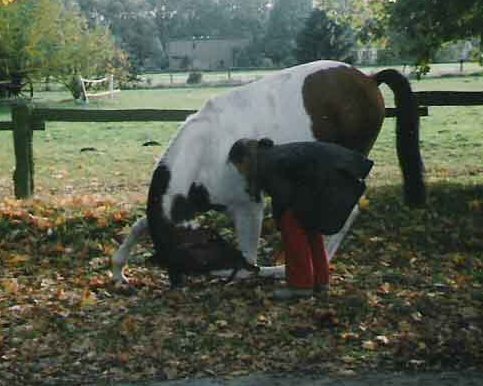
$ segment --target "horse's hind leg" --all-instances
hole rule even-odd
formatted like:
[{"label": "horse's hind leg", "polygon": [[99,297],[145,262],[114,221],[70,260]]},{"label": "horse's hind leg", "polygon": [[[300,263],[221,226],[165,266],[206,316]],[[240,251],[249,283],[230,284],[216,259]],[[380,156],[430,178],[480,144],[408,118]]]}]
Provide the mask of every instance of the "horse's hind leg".
[{"label": "horse's hind leg", "polygon": [[123,270],[127,263],[132,249],[138,242],[143,235],[148,234],[148,225],[147,218],[143,217],[135,222],[128,237],[125,239],[112,259],[112,264],[113,280],[116,282],[122,282],[127,283],[127,280],[123,273]]},{"label": "horse's hind leg", "polygon": [[339,247],[341,243],[347,234],[358,215],[360,211],[359,209],[359,205],[356,205],[349,216],[344,225],[342,229],[336,234],[329,236],[325,237],[325,244],[329,260],[329,262],[333,258]]}]

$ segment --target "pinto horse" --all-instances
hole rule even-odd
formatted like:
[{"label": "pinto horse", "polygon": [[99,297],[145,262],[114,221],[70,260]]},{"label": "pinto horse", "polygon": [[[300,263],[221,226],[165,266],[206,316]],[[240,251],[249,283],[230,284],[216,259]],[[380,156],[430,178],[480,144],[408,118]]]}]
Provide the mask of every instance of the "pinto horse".
[{"label": "pinto horse", "polygon": [[[425,203],[425,189],[423,179],[423,166],[419,148],[419,116],[415,99],[408,80],[396,70],[387,69],[369,76],[347,64],[334,61],[316,61],[283,70],[208,101],[204,107],[185,121],[154,170],[148,196],[146,217],[137,221],[132,230],[113,258],[113,279],[124,282],[123,270],[131,250],[141,235],[150,232],[158,257],[174,249],[174,227],[198,213],[212,208],[226,211],[233,219],[240,250],[250,264],[256,264],[258,243],[263,215],[263,203],[255,202],[247,192],[243,177],[227,159],[230,148],[240,138],[256,138],[269,137],[277,144],[299,141],[321,141],[332,142],[367,155],[378,137],[385,114],[384,100],[378,86],[384,82],[394,93],[397,112],[397,152],[404,179],[404,196],[407,204],[417,206]],[[340,233],[329,240],[329,254],[333,254],[356,215],[356,209]],[[267,267],[266,274],[271,275]]]}]

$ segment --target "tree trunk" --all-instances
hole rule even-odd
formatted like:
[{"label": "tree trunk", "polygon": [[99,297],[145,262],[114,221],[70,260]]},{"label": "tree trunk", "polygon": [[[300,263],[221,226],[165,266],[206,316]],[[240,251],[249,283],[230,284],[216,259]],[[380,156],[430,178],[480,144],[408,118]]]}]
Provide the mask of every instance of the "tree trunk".
[{"label": "tree trunk", "polygon": [[479,62],[480,66],[483,66],[483,31],[481,31],[480,34],[480,38],[479,55]]}]

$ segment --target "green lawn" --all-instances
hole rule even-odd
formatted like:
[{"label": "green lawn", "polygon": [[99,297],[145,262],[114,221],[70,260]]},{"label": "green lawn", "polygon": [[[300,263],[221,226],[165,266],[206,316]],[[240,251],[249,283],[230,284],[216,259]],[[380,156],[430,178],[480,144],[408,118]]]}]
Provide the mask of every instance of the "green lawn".
[{"label": "green lawn", "polygon": [[[260,78],[276,70],[253,70],[249,71],[241,70],[204,72],[203,75],[203,82],[220,83],[231,81],[236,82],[252,81]],[[483,68],[476,63],[465,63],[461,74],[459,63],[450,63],[432,64],[430,73],[426,77],[450,75],[465,75],[483,72]],[[185,85],[188,78],[189,72],[174,72],[170,73],[148,74],[140,77],[141,80],[152,86]],[[383,68],[392,67],[408,74],[414,69],[410,66],[396,65],[394,66],[371,66],[361,67],[362,70],[368,73],[374,72]]]},{"label": "green lawn", "polygon": [[[41,195],[78,192],[121,193],[140,193],[144,196],[153,165],[181,123],[152,123],[48,123],[46,132],[35,132],[34,146],[36,165],[36,192]],[[422,118],[422,147],[429,181],[446,181],[482,182],[482,172],[483,136],[481,132],[483,125],[483,107],[467,107],[431,108],[429,117]],[[200,108],[208,98],[230,90],[230,88],[192,88],[121,91],[114,100],[92,101],[87,108],[194,108]],[[387,119],[382,132],[371,154],[376,163],[371,185],[397,184],[400,180],[394,146],[394,119]],[[461,77],[429,78],[412,84],[415,90],[483,90],[483,77]],[[11,132],[0,132],[0,193],[7,196],[12,196],[12,173],[14,162]],[[40,105],[73,107],[73,102],[58,102],[69,98],[67,93],[52,92],[36,94],[36,103]],[[145,147],[141,145],[148,140],[155,140],[161,143],[161,147]],[[392,94],[384,87],[387,106],[392,104]],[[4,107],[0,112],[0,120],[10,119]],[[79,152],[84,147],[96,147],[96,152]]]}]

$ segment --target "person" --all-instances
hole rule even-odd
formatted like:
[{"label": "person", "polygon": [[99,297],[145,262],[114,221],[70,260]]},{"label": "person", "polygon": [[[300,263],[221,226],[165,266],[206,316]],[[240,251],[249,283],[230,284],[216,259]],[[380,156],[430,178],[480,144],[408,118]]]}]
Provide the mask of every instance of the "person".
[{"label": "person", "polygon": [[260,202],[264,193],[271,197],[273,216],[281,233],[282,242],[286,261],[286,279],[287,287],[275,291],[274,297],[278,299],[289,299],[328,293],[330,279],[329,260],[325,249],[323,235],[338,233],[365,190],[365,179],[374,164],[362,154],[332,143],[316,142],[299,142],[277,145],[267,138],[259,140],[243,138],[232,144],[227,160],[232,163],[243,176],[247,184],[247,192],[253,200]]}]

